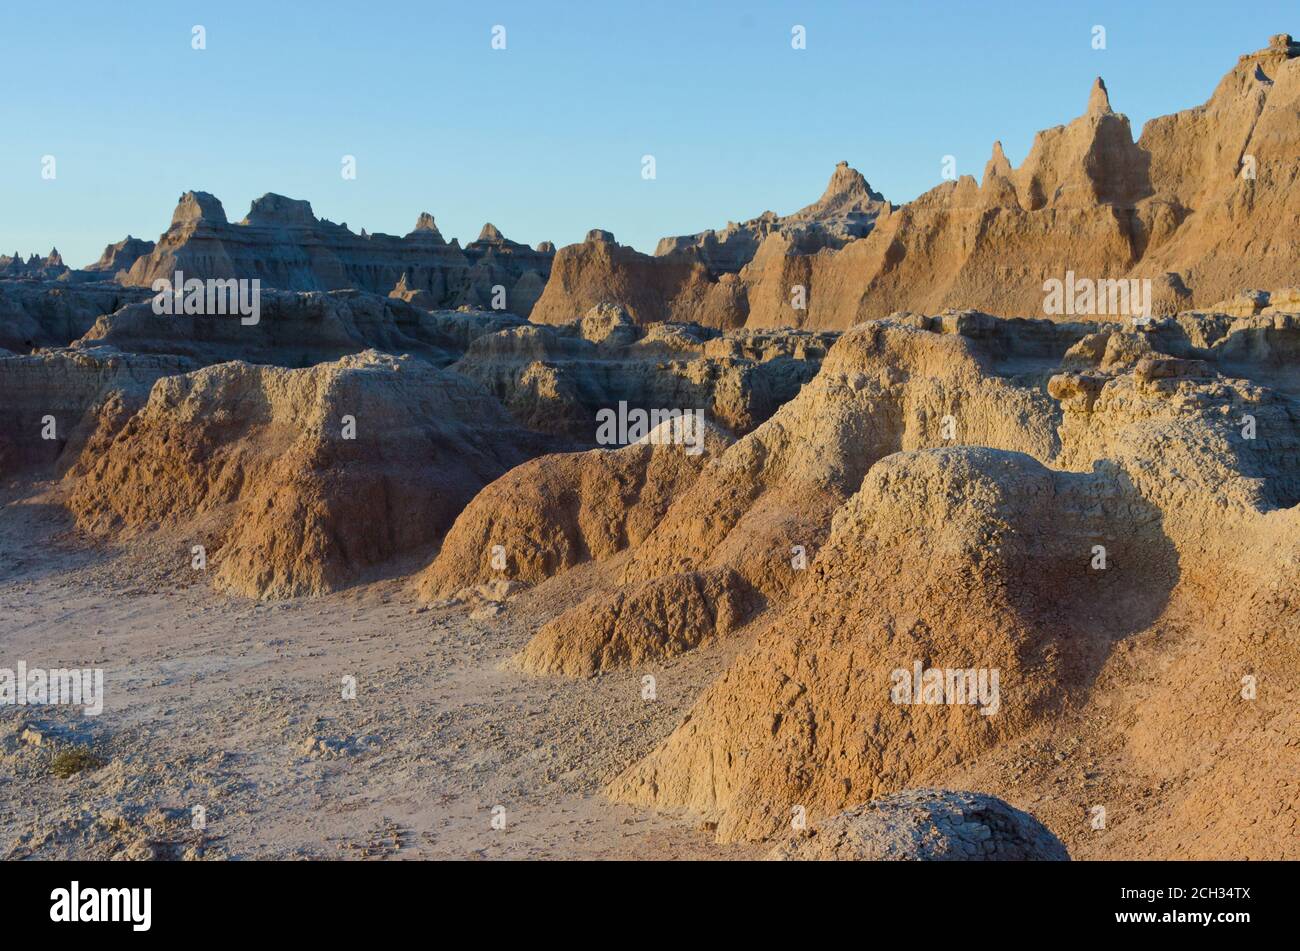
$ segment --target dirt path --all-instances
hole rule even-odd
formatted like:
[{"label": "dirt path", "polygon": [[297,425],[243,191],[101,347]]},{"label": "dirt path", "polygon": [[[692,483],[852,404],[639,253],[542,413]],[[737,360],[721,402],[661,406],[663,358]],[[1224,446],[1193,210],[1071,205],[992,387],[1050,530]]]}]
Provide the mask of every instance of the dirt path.
[{"label": "dirt path", "polygon": [[[500,617],[471,622],[464,608],[424,609],[401,581],[383,581],[323,598],[261,604],[216,593],[191,569],[185,541],[153,543],[124,552],[92,548],[72,531],[50,487],[9,490],[0,509],[0,667],[103,667],[106,708],[97,718],[66,707],[0,706],[0,858],[144,857],[267,858],[718,858],[754,855],[754,849],[720,847],[693,821],[612,805],[600,795],[601,786],[669,731],[724,659],[707,651],[685,663],[579,681],[527,678],[499,667],[532,633],[509,606]],[[87,746],[104,765],[60,779],[51,766],[68,745]],[[655,674],[657,700],[641,699],[641,676]],[[356,678],[356,700],[343,700],[343,677]],[[206,829],[192,829],[196,805],[205,811]],[[504,829],[493,829],[494,808],[504,809]]]}]

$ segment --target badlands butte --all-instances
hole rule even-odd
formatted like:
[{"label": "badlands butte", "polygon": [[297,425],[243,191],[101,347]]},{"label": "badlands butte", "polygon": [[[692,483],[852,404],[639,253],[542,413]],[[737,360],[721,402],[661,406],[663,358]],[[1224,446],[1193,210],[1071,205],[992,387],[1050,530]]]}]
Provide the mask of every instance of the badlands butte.
[{"label": "badlands butte", "polygon": [[[316,216],[308,202],[266,194],[236,223],[210,193],[186,192],[157,242],[127,237],[80,271],[57,255],[0,257],[0,595],[3,654],[41,667],[105,667],[107,711],[91,723],[60,708],[0,706],[0,853],[7,857],[544,856],[851,858],[1300,858],[1300,46],[1283,34],[1233,66],[1204,105],[1149,121],[1137,139],[1098,79],[1079,118],[1040,133],[1018,167],[995,145],[980,181],[965,175],[896,206],[842,162],[814,204],[664,241],[648,256],[599,229],[568,248],[516,244],[489,223],[474,242],[446,241],[428,213],[403,237],[354,231]],[[155,289],[179,271],[188,279],[260,281],[258,318],[155,311]],[[1099,293],[1064,314],[1048,303],[1052,282],[1150,288],[1149,308]],[[600,421],[660,411],[612,446]],[[50,770],[73,748],[94,762],[58,780]],[[193,805],[206,805],[211,834],[191,830]],[[356,675],[357,699],[339,700],[340,679]]]}]

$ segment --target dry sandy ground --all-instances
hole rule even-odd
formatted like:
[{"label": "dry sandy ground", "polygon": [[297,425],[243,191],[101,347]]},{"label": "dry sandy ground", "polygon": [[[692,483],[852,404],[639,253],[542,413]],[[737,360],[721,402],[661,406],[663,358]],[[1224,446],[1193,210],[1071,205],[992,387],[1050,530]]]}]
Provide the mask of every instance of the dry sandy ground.
[{"label": "dry sandy ground", "polygon": [[[65,707],[0,707],[0,858],[732,858],[759,855],[762,848],[717,846],[696,821],[612,805],[600,795],[601,785],[668,733],[726,657],[709,650],[685,663],[580,681],[528,678],[500,667],[533,633],[512,604],[501,617],[471,622],[464,607],[423,609],[403,581],[381,581],[324,598],[265,604],[215,593],[189,566],[188,543],[182,539],[123,550],[95,548],[73,531],[50,486],[6,490],[0,510],[0,667],[102,667],[105,671],[106,710],[96,718]],[[51,769],[52,757],[68,744],[87,745],[105,765],[60,779]],[[644,673],[656,676],[656,701],[641,699]],[[343,676],[357,678],[357,700],[342,699]],[[206,830],[192,829],[193,806],[206,810]],[[492,828],[495,806],[504,806],[505,829]]]}]

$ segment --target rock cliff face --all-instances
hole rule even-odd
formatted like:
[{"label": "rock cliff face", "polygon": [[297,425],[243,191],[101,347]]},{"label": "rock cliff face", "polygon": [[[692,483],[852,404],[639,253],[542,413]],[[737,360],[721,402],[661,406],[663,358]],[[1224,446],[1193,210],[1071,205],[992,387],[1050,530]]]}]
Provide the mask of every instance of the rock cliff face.
[{"label": "rock cliff face", "polygon": [[[560,250],[552,280],[538,305],[538,320],[557,323],[600,302],[623,303],[638,320],[689,319],[715,326],[840,328],[905,309],[931,313],[950,307],[972,307],[1000,315],[1048,315],[1045,282],[1077,276],[1092,281],[1151,280],[1150,309],[1159,316],[1231,298],[1246,287],[1291,287],[1300,273],[1300,198],[1299,47],[1284,35],[1237,63],[1204,106],[1151,120],[1135,143],[1126,117],[1113,111],[1106,87],[1098,78],[1083,114],[1069,124],[1040,132],[1023,163],[1015,169],[996,142],[980,182],[967,175],[940,185],[908,204],[892,208],[841,166],[823,200],[786,220],[770,215],[719,232],[662,241],[658,258],[590,240]],[[1087,316],[1114,317],[1116,311],[1103,304]],[[839,190],[849,197],[840,205],[827,199]],[[842,222],[823,240],[827,220]],[[851,217],[836,218],[839,207],[852,208]]]},{"label": "rock cliff face", "polygon": [[[187,278],[231,278],[260,279],[265,287],[296,291],[354,289],[389,295],[400,286],[402,294],[422,293],[429,308],[453,308],[463,305],[490,307],[526,316],[537,299],[550,271],[551,254],[506,239],[490,224],[476,240],[462,249],[457,241],[445,242],[430,214],[421,214],[415,229],[404,237],[351,232],[346,225],[316,218],[309,203],[270,193],[254,201],[244,221],[230,224],[218,199],[204,192],[188,192],[181,197],[169,228],[151,251],[135,260],[121,279],[124,284],[148,286],[181,270]],[[502,286],[504,298],[493,290]]]},{"label": "rock cliff face", "polygon": [[162,377],[195,369],[193,362],[180,357],[123,353],[108,347],[79,351],[62,349],[30,354],[15,354],[0,350],[0,436],[0,478],[8,478],[23,470],[54,466],[63,471],[75,465],[87,442],[95,433],[111,431],[142,406],[153,384]]}]

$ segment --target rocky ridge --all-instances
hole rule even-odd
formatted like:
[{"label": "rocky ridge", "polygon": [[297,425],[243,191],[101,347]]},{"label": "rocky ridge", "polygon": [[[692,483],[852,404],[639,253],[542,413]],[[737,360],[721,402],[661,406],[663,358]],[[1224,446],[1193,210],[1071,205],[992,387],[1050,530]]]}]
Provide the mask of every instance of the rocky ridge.
[{"label": "rocky ridge", "polygon": [[[1098,78],[1082,115],[1071,122],[1039,133],[1018,169],[995,142],[981,180],[963,174],[898,207],[870,199],[870,227],[850,230],[818,252],[770,215],[723,232],[664,241],[653,258],[590,236],[585,243],[562,248],[534,319],[544,323],[603,302],[622,304],[640,321],[687,320],[719,326],[843,328],[902,309],[932,313],[967,306],[1003,316],[1046,315],[1046,281],[1070,279],[1150,281],[1150,309],[1155,316],[1211,306],[1247,288],[1294,286],[1300,249],[1294,238],[1300,218],[1296,201],[1300,146],[1295,104],[1300,94],[1300,47],[1281,33],[1264,50],[1242,57],[1204,105],[1149,121],[1135,141],[1127,117],[1113,111],[1107,86]],[[1108,302],[1090,315],[1103,320],[1117,315]],[[793,299],[794,288],[804,288],[800,304]],[[835,176],[857,175],[841,165]]]},{"label": "rocky ridge", "polygon": [[[230,223],[219,200],[207,193],[190,191],[181,196],[169,227],[151,251],[138,257],[120,279],[123,284],[148,287],[161,278],[170,281],[178,270],[188,278],[259,279],[268,288],[296,291],[325,291],[349,288],[373,293],[409,295],[419,291],[430,308],[493,307],[526,316],[539,296],[550,270],[551,254],[506,239],[490,224],[476,240],[461,248],[458,241],[445,242],[431,214],[421,214],[414,229],[404,237],[352,232],[347,226],[316,217],[308,202],[269,193],[254,201],[242,222]],[[504,288],[504,300],[494,303],[494,286]]]}]

